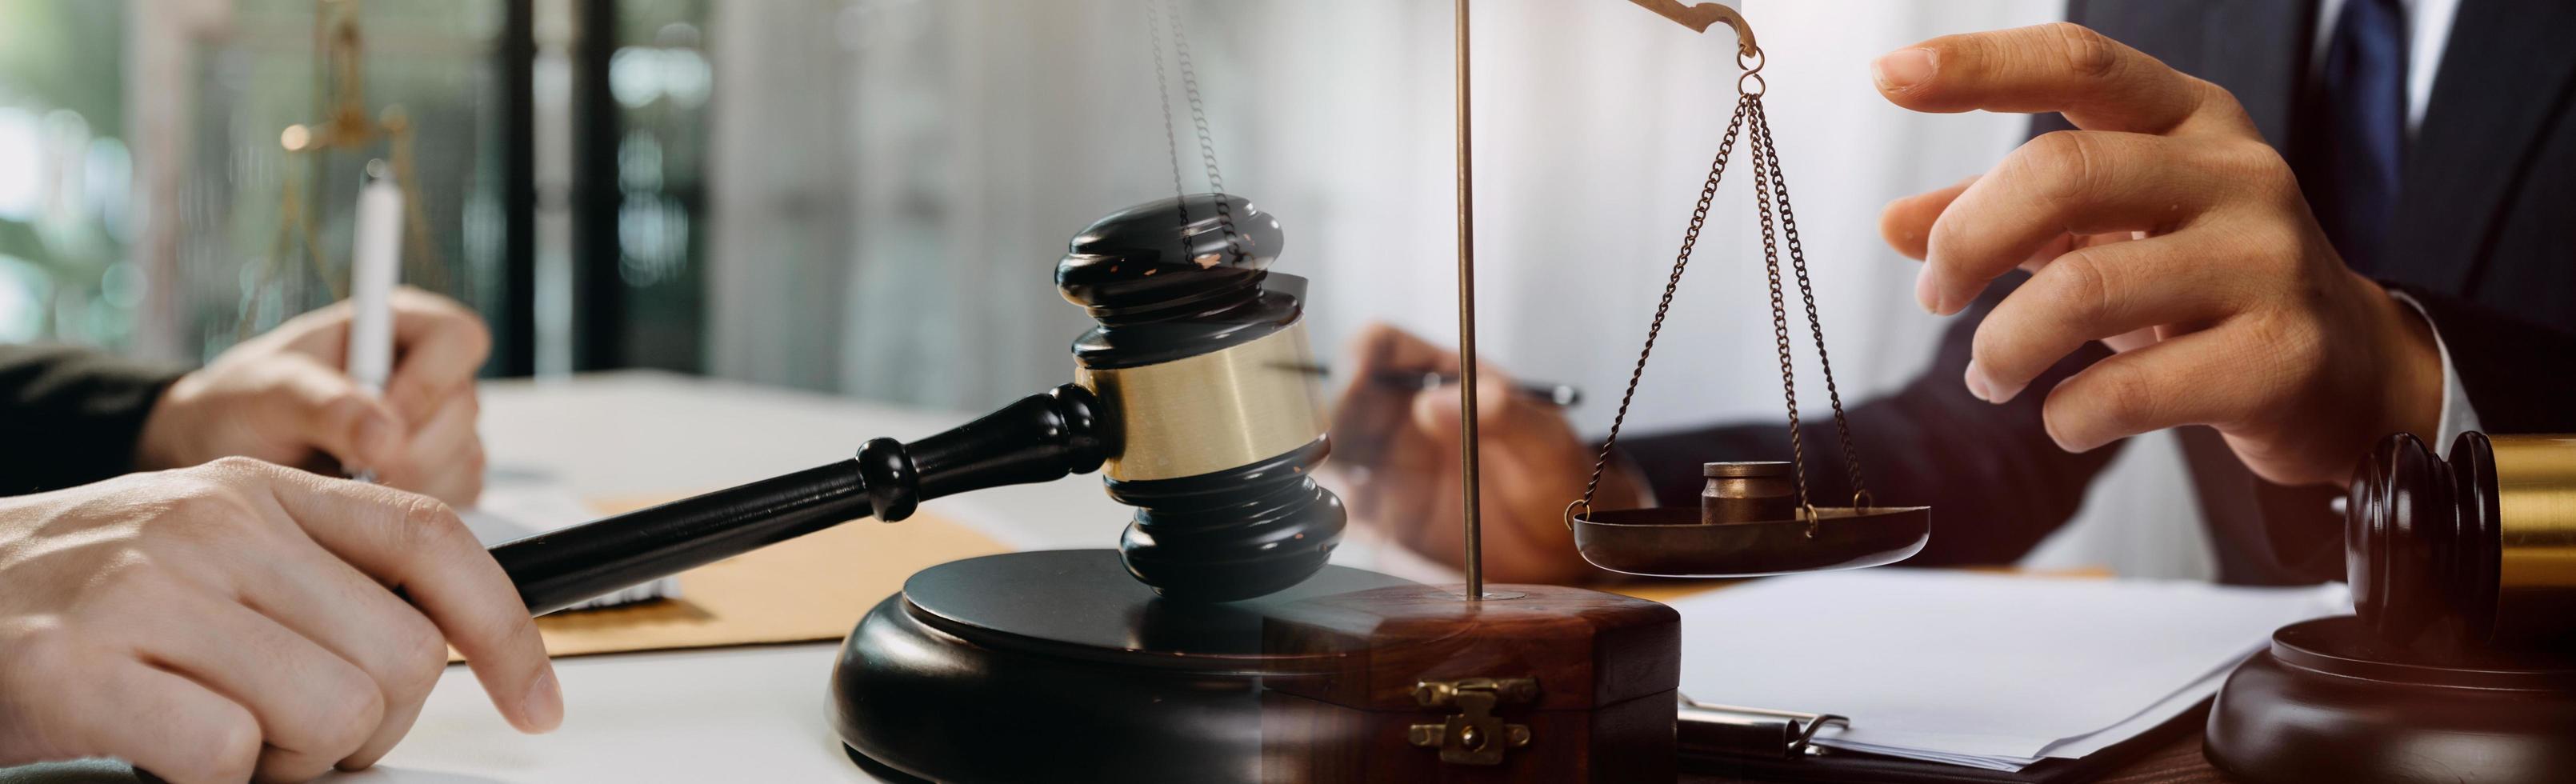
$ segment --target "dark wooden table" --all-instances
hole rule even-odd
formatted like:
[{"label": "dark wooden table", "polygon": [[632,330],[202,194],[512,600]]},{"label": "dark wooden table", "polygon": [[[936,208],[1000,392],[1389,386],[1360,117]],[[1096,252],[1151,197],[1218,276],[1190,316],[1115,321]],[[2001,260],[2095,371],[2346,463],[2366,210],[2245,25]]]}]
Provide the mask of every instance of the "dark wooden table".
[{"label": "dark wooden table", "polygon": [[2198,733],[2190,733],[2100,779],[2103,784],[2215,784],[2234,781],[2213,768],[2202,754],[2202,736]]}]

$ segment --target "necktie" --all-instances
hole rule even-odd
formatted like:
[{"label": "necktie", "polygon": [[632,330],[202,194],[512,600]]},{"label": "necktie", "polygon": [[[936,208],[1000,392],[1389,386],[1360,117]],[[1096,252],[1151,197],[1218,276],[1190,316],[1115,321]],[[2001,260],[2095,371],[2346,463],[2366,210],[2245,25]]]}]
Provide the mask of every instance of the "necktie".
[{"label": "necktie", "polygon": [[2335,26],[2307,115],[2310,138],[2298,167],[2303,189],[2324,231],[2350,267],[2366,274],[2385,269],[2380,257],[2398,191],[2405,144],[2407,44],[2405,9],[2402,0],[2346,0]]},{"label": "necktie", "polygon": [[[2326,44],[2327,54],[2303,103],[2292,159],[2304,193],[2322,229],[2348,266],[2366,275],[2382,271],[2386,228],[2393,216],[2405,146],[2406,21],[2403,0],[2346,0]],[[2341,518],[2328,507],[2337,487],[2282,487],[2261,481],[2232,460],[2215,432],[2191,427],[2182,434],[2186,454],[2197,454],[2195,465],[2226,466],[2198,476],[2214,536],[2234,545],[2220,547],[2222,579],[2232,581],[2312,581],[2342,577]]]}]

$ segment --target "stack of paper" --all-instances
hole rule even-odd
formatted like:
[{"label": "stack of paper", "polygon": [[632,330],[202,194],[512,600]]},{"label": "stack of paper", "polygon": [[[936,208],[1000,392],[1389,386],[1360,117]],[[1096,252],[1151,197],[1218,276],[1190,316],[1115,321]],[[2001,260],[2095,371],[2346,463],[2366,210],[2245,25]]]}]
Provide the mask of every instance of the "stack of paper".
[{"label": "stack of paper", "polygon": [[[461,518],[482,544],[489,546],[590,521],[598,516],[568,488],[551,476],[533,472],[496,469],[488,473],[485,488],[475,508],[461,511]],[[679,586],[675,577],[665,577],[606,594],[569,607],[564,612],[604,608],[679,596]]]},{"label": "stack of paper", "polygon": [[2233,666],[2265,645],[2276,628],[2302,619],[2350,612],[2349,591],[2340,585],[2293,588],[2238,588],[2195,583],[2042,578],[1908,569],[1883,569],[1774,578],[1673,602],[1683,617],[1683,693],[1702,702],[1848,716],[1848,729],[1822,731],[1815,742],[1827,747],[2014,772],[2047,757],[2081,757],[2152,729],[2210,696]]}]

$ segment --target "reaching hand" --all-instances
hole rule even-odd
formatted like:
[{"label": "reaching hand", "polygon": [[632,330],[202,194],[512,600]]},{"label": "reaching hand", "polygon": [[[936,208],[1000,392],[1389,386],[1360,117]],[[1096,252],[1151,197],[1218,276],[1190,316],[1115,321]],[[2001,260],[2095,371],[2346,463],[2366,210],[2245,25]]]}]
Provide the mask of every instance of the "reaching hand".
[{"label": "reaching hand", "polygon": [[2008,401],[2056,361],[2095,339],[2120,352],[2055,386],[2043,405],[2047,431],[2065,450],[2086,451],[2127,436],[2185,424],[2213,425],[2255,474],[2282,484],[2340,481],[2374,441],[2401,430],[2431,439],[2441,406],[2442,370],[2429,326],[2378,284],[2347,269],[2312,217],[2291,171],[2228,92],[2082,27],[2064,23],[1939,38],[1881,57],[1875,65],[1878,88],[1891,103],[1922,112],[2060,112],[2080,130],[2046,134],[2026,143],[1980,179],[1892,202],[1881,223],[1890,245],[1925,262],[1916,291],[1925,308],[1942,315],[1959,312],[1996,278],[2019,266],[2034,273],[1978,326],[1964,384],[1983,400]]},{"label": "reaching hand", "polygon": [[301,781],[331,770],[366,768],[404,736],[445,667],[449,643],[464,653],[500,713],[523,731],[546,732],[562,719],[562,698],[536,629],[507,577],[446,506],[423,496],[274,466],[245,458],[228,458],[190,469],[138,474],[56,492],[0,499],[0,681],[0,765],[93,756],[117,756],[172,782]]},{"label": "reaching hand", "polygon": [[[1384,374],[1456,373],[1460,367],[1457,355],[1387,325],[1368,326],[1354,343],[1355,369],[1334,413],[1332,460],[1326,464],[1345,476],[1346,501],[1356,521],[1375,526],[1416,551],[1454,565],[1463,562],[1460,395],[1456,386],[1421,392],[1379,382]],[[1478,422],[1480,442],[1482,544],[1486,573],[1496,581],[1563,584],[1596,572],[1581,560],[1561,519],[1565,505],[1580,496],[1597,452],[1577,436],[1557,408],[1513,391],[1510,378],[1489,364],[1480,366]],[[1643,484],[1615,464],[1605,475],[1597,504],[1604,508],[1648,506]]]},{"label": "reaching hand", "polygon": [[171,386],[148,416],[137,452],[140,469],[194,466],[225,456],[243,456],[335,475],[344,470],[372,470],[383,483],[461,505],[472,504],[482,489],[485,456],[476,426],[478,410],[474,379],[490,348],[490,335],[479,319],[457,302],[404,287],[391,296],[396,363],[381,397],[368,393],[344,372],[351,307],[343,302],[293,318],[268,333],[228,350],[207,367],[185,375]]}]

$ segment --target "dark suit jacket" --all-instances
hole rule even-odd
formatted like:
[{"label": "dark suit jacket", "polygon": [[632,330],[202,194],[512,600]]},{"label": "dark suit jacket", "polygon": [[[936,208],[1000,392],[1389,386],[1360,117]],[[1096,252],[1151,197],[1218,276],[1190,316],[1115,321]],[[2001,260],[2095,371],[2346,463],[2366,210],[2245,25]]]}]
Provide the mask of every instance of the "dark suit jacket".
[{"label": "dark suit jacket", "polygon": [[0,346],[0,496],[57,489],[107,478],[132,471],[136,444],[151,407],[180,371],[117,359],[95,351],[59,346]]},{"label": "dark suit jacket", "polygon": [[[2384,269],[2361,270],[2423,301],[2484,430],[2498,432],[2576,432],[2576,238],[2576,43],[2576,4],[2551,0],[2462,0],[2421,126],[2409,148]],[[1898,393],[1851,409],[1853,433],[1878,502],[1935,506],[1936,533],[1917,564],[2000,563],[2017,559],[2069,518],[2117,446],[2073,455],[2057,449],[2041,427],[2041,403],[2054,383],[2108,354],[2098,344],[2070,358],[2005,406],[1971,398],[1960,383],[1975,326],[2017,277],[1987,294],[1946,333],[1933,368]],[[2318,10],[2306,0],[2075,0],[2068,17],[2233,92],[2269,141],[2291,159],[2308,133],[2297,120]],[[2184,428],[2181,441],[2226,582],[2307,582],[2342,577],[2339,524],[2326,507],[2332,488],[2279,488],[2255,479],[2208,427]],[[1780,459],[1788,453],[1783,425],[1765,423],[1662,434],[1623,442],[1666,505],[1696,505],[1703,460]],[[1834,438],[1807,439],[1817,499],[1847,498]],[[2068,127],[2051,114],[2035,119],[2035,132]]]}]

